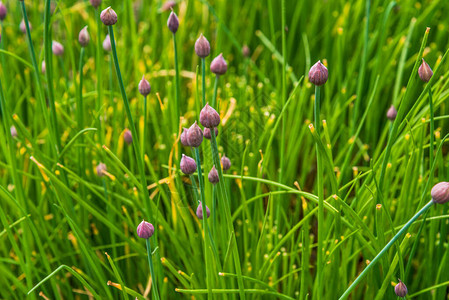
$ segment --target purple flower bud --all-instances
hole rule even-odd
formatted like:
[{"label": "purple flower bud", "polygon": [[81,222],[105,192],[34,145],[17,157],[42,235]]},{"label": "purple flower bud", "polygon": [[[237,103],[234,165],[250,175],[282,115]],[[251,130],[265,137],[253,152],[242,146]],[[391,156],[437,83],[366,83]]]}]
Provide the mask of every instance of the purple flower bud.
[{"label": "purple flower bud", "polygon": [[103,163],[99,163],[96,168],[97,176],[99,177],[103,177],[105,172],[107,171],[107,168],[105,164]]},{"label": "purple flower bud", "polygon": [[109,34],[107,34],[103,42],[103,48],[104,50],[109,52],[112,49],[110,39]]},{"label": "purple flower bud", "polygon": [[183,173],[187,175],[193,174],[196,171],[197,167],[195,160],[192,158],[183,154],[180,162],[180,168]]},{"label": "purple flower bud", "polygon": [[[211,132],[209,128],[205,127],[203,131],[203,136],[207,139],[211,139]],[[215,127],[214,126],[215,136],[218,136],[218,129],[219,128]]]},{"label": "purple flower bud", "polygon": [[217,127],[220,123],[220,117],[216,110],[210,106],[207,102],[206,104],[200,113],[200,123],[205,127],[210,128]]},{"label": "purple flower bud", "polygon": [[95,8],[95,9],[99,7],[101,3],[101,0],[90,0],[91,5]]},{"label": "purple flower bud", "polygon": [[148,81],[145,78],[143,74],[141,81],[139,82],[138,89],[141,94],[145,97],[150,93],[151,89],[151,87]]},{"label": "purple flower bud", "polygon": [[47,73],[46,72],[46,64],[44,60],[43,59],[41,66],[42,75],[43,74]]},{"label": "purple flower bud", "polygon": [[[199,219],[203,219],[203,211],[201,202],[198,206],[196,213],[196,214]],[[206,204],[206,208],[207,218],[209,218],[210,214],[210,210],[207,206]]]},{"label": "purple flower bud", "polygon": [[183,128],[183,132],[181,134],[180,138],[182,145],[186,146],[187,147],[191,145],[189,144],[187,136],[188,130],[187,128]]},{"label": "purple flower bud", "polygon": [[315,65],[313,65],[309,71],[309,81],[315,85],[318,86],[325,84],[328,78],[328,71],[326,67],[320,62],[322,61],[318,61]]},{"label": "purple flower bud", "polygon": [[431,191],[431,196],[432,200],[434,203],[443,204],[449,201],[449,182],[440,182],[435,185],[434,186]]},{"label": "purple flower bud", "polygon": [[195,51],[197,55],[201,58],[203,58],[207,57],[210,53],[210,45],[207,39],[201,34],[199,38],[197,40],[195,44]]},{"label": "purple flower bud", "polygon": [[387,115],[387,117],[390,121],[394,121],[397,115],[397,111],[394,106],[395,105],[391,105],[387,112],[386,117]]},{"label": "purple flower bud", "polygon": [[87,26],[85,26],[79,33],[79,42],[82,47],[86,47],[88,44],[90,40],[90,36],[87,30]]},{"label": "purple flower bud", "polygon": [[223,75],[226,73],[227,69],[227,64],[223,57],[222,53],[220,53],[216,58],[215,57],[211,63],[210,68],[211,72],[217,75]]},{"label": "purple flower bud", "polygon": [[172,11],[167,21],[167,25],[170,31],[174,34],[177,32],[179,25],[179,20],[176,14]]},{"label": "purple flower bud", "polygon": [[14,125],[13,124],[10,128],[10,133],[13,138],[17,137],[18,135],[17,131]]},{"label": "purple flower bud", "polygon": [[125,129],[123,134],[124,140],[128,145],[132,144],[133,140],[131,131],[129,129]]},{"label": "purple flower bud", "polygon": [[407,295],[408,291],[406,285],[400,280],[399,279],[399,283],[394,287],[395,293],[398,297],[405,297]]},{"label": "purple flower bud", "polygon": [[115,11],[110,7],[107,8],[101,12],[100,17],[101,21],[107,26],[116,24],[117,20],[117,15]]},{"label": "purple flower bud", "polygon": [[201,129],[198,125],[196,121],[195,121],[193,125],[189,128],[186,134],[188,143],[191,147],[195,147],[195,148],[200,146],[203,140],[203,133]]},{"label": "purple flower bud", "polygon": [[231,163],[230,159],[223,154],[222,158],[221,159],[222,166],[224,171],[226,171],[230,169],[231,165]]},{"label": "purple flower bud", "polygon": [[154,226],[150,223],[143,220],[138,226],[137,229],[137,234],[140,238],[147,239],[151,237],[153,235],[154,231]]},{"label": "purple flower bud", "polygon": [[56,41],[52,41],[52,51],[54,55],[58,56],[62,56],[64,53],[64,46],[60,43]]},{"label": "purple flower bud", "polygon": [[164,2],[164,3],[161,8],[161,11],[167,11],[173,8],[176,4],[176,2],[172,0],[171,0]]},{"label": "purple flower bud", "polygon": [[214,165],[208,175],[208,178],[209,182],[210,182],[215,185],[215,184],[219,182],[219,177],[218,172],[215,167]]},{"label": "purple flower bud", "polygon": [[[24,34],[26,34],[26,25],[24,20],[23,18],[19,26],[20,31]],[[31,32],[32,30],[32,26],[30,22],[28,22],[28,25]]]},{"label": "purple flower bud", "polygon": [[7,13],[7,9],[5,5],[4,6],[3,2],[0,1],[0,20],[3,21],[6,17]]},{"label": "purple flower bud", "polygon": [[249,57],[250,55],[250,48],[246,45],[245,44],[242,48],[242,53],[244,57]]},{"label": "purple flower bud", "polygon": [[419,68],[418,70],[418,74],[420,78],[423,82],[428,82],[431,78],[433,76],[433,72],[429,65],[428,65],[424,59],[423,57],[422,59],[422,63]]}]

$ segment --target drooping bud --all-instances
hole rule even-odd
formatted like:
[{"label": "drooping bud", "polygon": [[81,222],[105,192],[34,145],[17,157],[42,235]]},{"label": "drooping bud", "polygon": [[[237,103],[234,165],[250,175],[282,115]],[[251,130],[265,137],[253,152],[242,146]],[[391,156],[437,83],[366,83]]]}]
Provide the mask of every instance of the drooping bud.
[{"label": "drooping bud", "polygon": [[43,59],[41,66],[41,70],[42,74],[45,74],[46,72],[46,64],[44,60]]},{"label": "drooping bud", "polygon": [[154,226],[150,223],[143,220],[138,226],[137,229],[137,234],[140,238],[147,239],[151,237],[154,233]]},{"label": "drooping bud", "polygon": [[100,17],[101,21],[107,26],[116,24],[117,20],[117,15],[115,11],[110,7],[108,7],[101,12]]},{"label": "drooping bud", "polygon": [[79,33],[79,42],[82,47],[86,47],[88,44],[90,40],[90,36],[87,30],[87,27],[89,26],[85,26]]},{"label": "drooping bud", "polygon": [[423,82],[428,82],[431,78],[433,75],[433,71],[424,59],[423,57],[422,59],[422,63],[419,68],[418,70],[418,74],[420,78]]},{"label": "drooping bud", "polygon": [[209,182],[210,182],[215,185],[215,184],[219,182],[219,177],[218,172],[215,167],[214,165],[208,175],[208,178]]},{"label": "drooping bud", "polygon": [[177,32],[179,25],[179,20],[176,14],[172,11],[167,21],[167,26],[172,33],[174,34]]},{"label": "drooping bud", "polygon": [[60,43],[56,41],[52,41],[52,51],[54,55],[58,56],[62,56],[64,53],[64,46]]},{"label": "drooping bud", "polygon": [[95,8],[95,9],[99,7],[101,3],[101,0],[90,0],[91,5]]},{"label": "drooping bud", "polygon": [[141,81],[139,82],[138,89],[141,94],[145,97],[150,93],[151,89],[151,87],[148,81],[145,78],[143,74]]},{"label": "drooping bud", "polygon": [[400,280],[399,279],[399,283],[394,287],[395,293],[398,297],[405,297],[407,295],[408,291],[406,285]]},{"label": "drooping bud", "polygon": [[207,39],[201,34],[199,38],[197,40],[195,44],[195,51],[197,55],[201,58],[203,58],[207,57],[210,53],[210,45]]},{"label": "drooping bud", "polygon": [[197,167],[195,160],[192,158],[183,154],[180,162],[180,168],[183,173],[187,175],[193,174],[196,171]]},{"label": "drooping bud", "polygon": [[206,104],[200,113],[200,123],[205,127],[210,128],[217,127],[220,123],[220,117],[216,110],[213,108],[207,103]]},{"label": "drooping bud", "polygon": [[221,159],[222,166],[224,171],[226,171],[230,169],[231,165],[231,163],[230,159],[223,154],[222,158]]},{"label": "drooping bud", "polygon": [[201,129],[198,125],[196,121],[195,121],[193,125],[188,129],[187,134],[187,140],[189,145],[196,148],[200,146],[203,140],[203,133]]},{"label": "drooping bud", "polygon": [[250,55],[250,48],[246,45],[245,44],[242,48],[242,53],[244,57],[249,57]]},{"label": "drooping bud", "polygon": [[325,84],[328,78],[328,71],[326,67],[320,62],[322,61],[318,61],[317,63],[313,65],[309,71],[309,81],[315,85],[318,86]]},{"label": "drooping bud", "polygon": [[431,196],[432,200],[434,203],[443,204],[449,201],[449,182],[440,182],[435,185],[434,186],[431,191]]},{"label": "drooping bud", "polygon": [[96,168],[96,172],[98,177],[103,177],[105,172],[107,171],[107,168],[105,164],[103,163],[99,163]]},{"label": "drooping bud", "polygon": [[212,60],[210,67],[211,72],[217,75],[223,75],[226,73],[227,69],[227,64],[223,57],[222,53],[220,53],[217,57]]},{"label": "drooping bud", "polygon": [[3,21],[6,17],[7,13],[7,9],[5,5],[4,6],[3,2],[0,1],[0,21]]},{"label": "drooping bud", "polygon": [[10,128],[10,133],[13,138],[17,137],[18,135],[17,131],[14,125],[13,124]]},{"label": "drooping bud", "polygon": [[397,111],[394,106],[395,105],[391,105],[387,112],[386,117],[387,115],[387,117],[390,121],[394,121],[397,115]]},{"label": "drooping bud", "polygon": [[181,134],[180,138],[182,145],[186,146],[187,147],[191,145],[189,144],[187,136],[188,130],[187,128],[183,128],[183,132]]},{"label": "drooping bud", "polygon": [[[201,202],[198,206],[197,211],[196,209],[196,214],[199,219],[203,219],[203,212],[202,205]],[[209,218],[210,214],[210,210],[207,206],[206,204],[206,210],[207,218]]]},{"label": "drooping bud", "polygon": [[[211,139],[211,132],[209,128],[205,127],[203,131],[203,136],[207,139]],[[215,136],[218,136],[218,128],[216,127],[214,127]]]},{"label": "drooping bud", "polygon": [[[20,31],[24,34],[26,34],[26,25],[24,20],[23,18],[19,26]],[[31,32],[32,30],[32,26],[30,22],[28,20],[28,25]]]},{"label": "drooping bud", "polygon": [[169,1],[164,2],[162,6],[161,7],[161,11],[167,11],[173,8],[176,4],[176,2],[172,0],[167,0]]},{"label": "drooping bud", "polygon": [[112,49],[110,39],[109,34],[107,34],[104,40],[102,45],[104,50],[109,52]]},{"label": "drooping bud", "polygon": [[128,145],[132,144],[133,140],[131,131],[129,129],[125,129],[124,133],[123,134],[124,140]]}]

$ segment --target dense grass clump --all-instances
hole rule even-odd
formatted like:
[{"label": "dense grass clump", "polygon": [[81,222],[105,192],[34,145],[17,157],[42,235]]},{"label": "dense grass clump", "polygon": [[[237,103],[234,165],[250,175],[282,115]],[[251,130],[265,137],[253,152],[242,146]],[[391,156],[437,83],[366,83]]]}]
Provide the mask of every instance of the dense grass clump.
[{"label": "dense grass clump", "polygon": [[449,5],[446,1],[363,1],[225,0],[135,1],[13,0],[0,2],[1,37],[0,42],[0,299],[397,299],[446,299],[449,285],[449,205],[449,171],[447,139],[449,135],[448,77]]}]

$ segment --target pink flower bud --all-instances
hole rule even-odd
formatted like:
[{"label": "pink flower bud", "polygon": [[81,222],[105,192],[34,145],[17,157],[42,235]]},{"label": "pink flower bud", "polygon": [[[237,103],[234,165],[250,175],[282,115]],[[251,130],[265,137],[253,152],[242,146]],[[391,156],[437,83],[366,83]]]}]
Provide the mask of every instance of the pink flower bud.
[{"label": "pink flower bud", "polygon": [[[201,202],[198,206],[196,213],[196,214],[199,219],[203,219],[203,211]],[[207,218],[209,218],[210,214],[210,210],[207,206],[206,204],[206,208]]]},{"label": "pink flower bud", "polygon": [[107,8],[101,12],[100,17],[101,21],[107,26],[116,24],[117,20],[117,15],[115,11],[110,7]]},{"label": "pink flower bud", "polygon": [[52,41],[52,51],[54,55],[58,56],[62,56],[64,53],[64,46],[60,43],[56,41]]},{"label": "pink flower bud", "polygon": [[13,124],[10,128],[10,133],[13,138],[17,137],[18,135],[17,131],[14,125]]},{"label": "pink flower bud", "polygon": [[203,58],[207,57],[210,53],[210,45],[207,39],[201,34],[199,38],[197,40],[195,44],[195,51],[197,55],[201,58]]},{"label": "pink flower bud", "polygon": [[431,196],[432,200],[434,203],[443,204],[449,201],[449,182],[440,182],[435,185],[434,186],[431,191]]},{"label": "pink flower bud", "polygon": [[195,160],[192,158],[183,154],[180,162],[180,168],[183,173],[187,175],[193,174],[196,171],[197,167]]},{"label": "pink flower bud", "polygon": [[172,11],[167,21],[167,25],[170,31],[174,34],[177,32],[179,25],[179,20],[176,14]]},{"label": "pink flower bud", "polygon": [[104,40],[102,46],[103,44],[103,49],[108,52],[112,50],[109,34],[107,34]]},{"label": "pink flower bud", "polygon": [[318,86],[325,84],[328,78],[328,71],[326,67],[320,62],[322,61],[318,61],[315,65],[312,66],[309,72],[309,81],[315,85]]},{"label": "pink flower bud", "polygon": [[424,59],[423,57],[422,59],[422,63],[419,68],[418,70],[418,74],[420,78],[423,82],[428,82],[431,78],[433,76],[433,72],[429,65],[428,65]]},{"label": "pink flower bud", "polygon": [[87,30],[87,26],[85,26],[79,33],[79,42],[82,47],[86,47],[88,44],[90,40],[90,36]]},{"label": "pink flower bud", "polygon": [[182,145],[186,146],[187,147],[191,145],[189,144],[187,136],[188,130],[187,128],[183,128],[183,132],[181,134],[180,138]]},{"label": "pink flower bud", "polygon": [[[20,31],[24,34],[26,34],[27,30],[26,32],[26,25],[24,20],[23,18],[19,26]],[[32,30],[32,26],[30,22],[28,22],[28,25],[31,32]]]},{"label": "pink flower bud", "polygon": [[129,145],[132,144],[133,140],[131,131],[129,129],[125,129],[125,130],[123,134],[124,141]]},{"label": "pink flower bud", "polygon": [[154,233],[154,226],[150,223],[143,220],[138,226],[137,229],[137,234],[140,238],[147,239],[151,237]]},{"label": "pink flower bud", "polygon": [[244,57],[249,57],[250,55],[250,50],[248,46],[246,45],[245,44],[242,48],[242,53]]},{"label": "pink flower bud", "polygon": [[5,5],[4,6],[3,2],[0,1],[0,21],[3,21],[6,17],[7,13],[7,9]]},{"label": "pink flower bud", "polygon": [[221,159],[222,166],[224,171],[229,170],[231,166],[231,162],[230,159],[223,154],[222,158]]},{"label": "pink flower bud", "polygon": [[176,4],[176,2],[172,0],[170,0],[165,2],[164,2],[161,8],[161,11],[167,11],[173,8]]},{"label": "pink flower bud", "polygon": [[46,64],[44,60],[43,59],[41,66],[41,70],[42,74],[45,74],[46,72]]},{"label": "pink flower bud", "polygon": [[188,129],[187,134],[187,140],[189,145],[196,148],[200,146],[203,140],[203,133],[201,129],[198,125],[196,121],[195,121],[193,125]]},{"label": "pink flower bud", "polygon": [[227,64],[223,57],[222,53],[220,53],[216,58],[215,57],[211,63],[210,68],[211,72],[217,75],[222,75],[226,73],[227,69]]},{"label": "pink flower bud", "polygon": [[394,121],[397,115],[397,111],[394,106],[395,105],[391,105],[387,112],[387,117],[390,121]]},{"label": "pink flower bud", "polygon": [[139,82],[138,89],[141,94],[145,97],[150,93],[151,89],[151,87],[148,81],[145,78],[143,74],[141,81]]},{"label": "pink flower bud", "polygon": [[95,8],[95,9],[99,7],[101,3],[101,0],[90,0],[91,5]]},{"label": "pink flower bud", "polygon": [[[211,139],[211,132],[209,128],[205,127],[203,131],[203,136],[207,139]],[[216,127],[214,127],[215,136],[218,136],[218,128]]]},{"label": "pink flower bud", "polygon": [[395,293],[398,297],[405,297],[407,295],[408,291],[406,285],[400,280],[399,279],[399,283],[394,287]]},{"label": "pink flower bud", "polygon": [[213,108],[207,103],[201,111],[200,114],[200,123],[205,127],[210,128],[217,127],[220,123],[220,117],[216,110]]},{"label": "pink flower bud", "polygon": [[214,165],[208,175],[208,178],[209,182],[210,182],[215,185],[215,184],[219,182],[219,177],[218,172],[215,167]]},{"label": "pink flower bud", "polygon": [[96,168],[96,172],[98,177],[102,177],[104,176],[104,172],[108,171],[107,170],[107,168],[105,164],[103,163],[99,163],[97,167]]}]

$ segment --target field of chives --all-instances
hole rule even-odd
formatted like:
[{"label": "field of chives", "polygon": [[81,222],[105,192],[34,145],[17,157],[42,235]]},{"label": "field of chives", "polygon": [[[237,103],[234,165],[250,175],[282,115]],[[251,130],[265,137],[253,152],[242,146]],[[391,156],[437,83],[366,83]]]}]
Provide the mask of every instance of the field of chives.
[{"label": "field of chives", "polygon": [[180,0],[176,1],[116,0],[2,0],[0,10],[0,299],[427,299],[448,299],[449,277],[449,174],[448,150],[449,124],[448,88],[449,2],[424,0],[316,0]]}]

